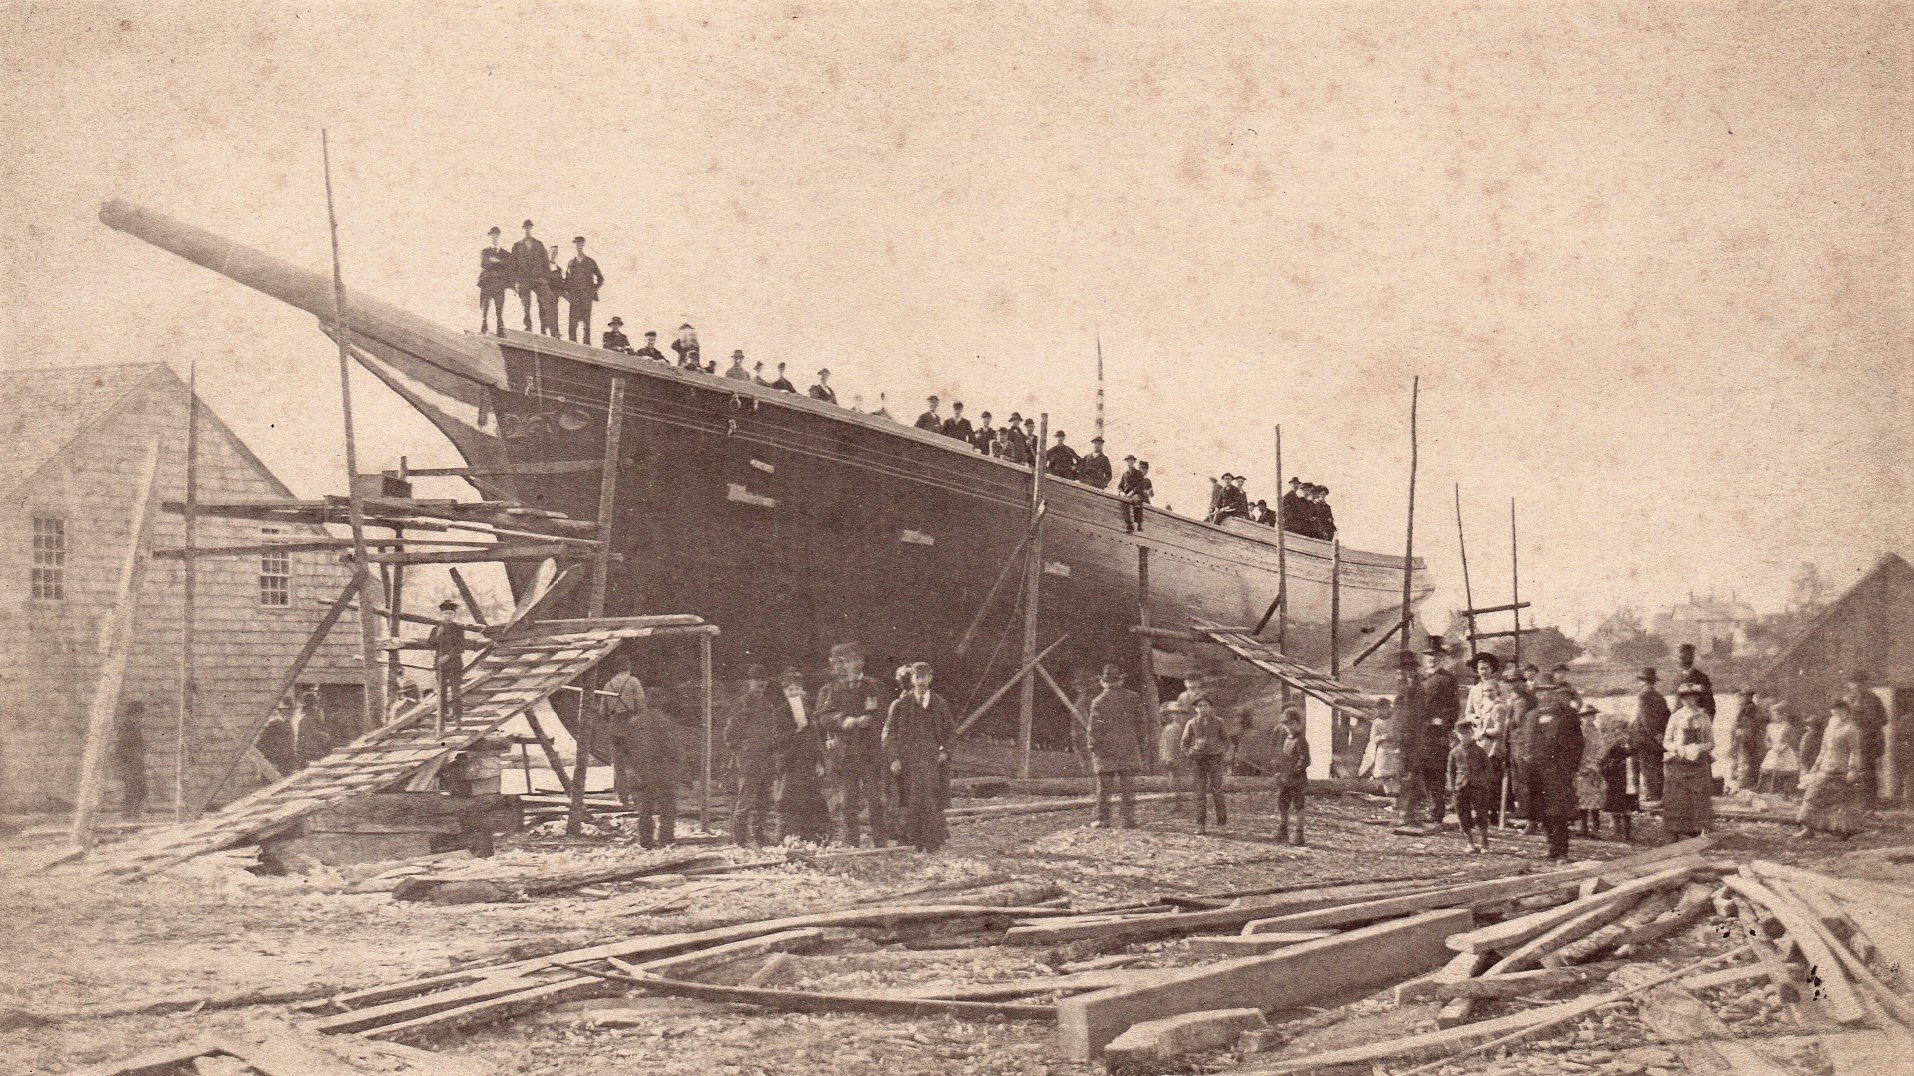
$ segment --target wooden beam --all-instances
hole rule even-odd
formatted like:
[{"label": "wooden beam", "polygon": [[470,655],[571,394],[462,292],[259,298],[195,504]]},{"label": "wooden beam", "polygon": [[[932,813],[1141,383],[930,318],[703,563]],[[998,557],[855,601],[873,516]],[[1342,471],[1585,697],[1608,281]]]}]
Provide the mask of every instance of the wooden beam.
[{"label": "wooden beam", "polygon": [[994,605],[998,594],[1022,556],[1035,532],[1042,524],[1044,513],[1040,505],[1038,512],[1024,531],[1017,544],[1003,562],[998,575],[960,638],[956,651],[959,656],[966,655],[978,629],[989,611]]},{"label": "wooden beam", "polygon": [[1760,881],[1749,877],[1731,875],[1722,879],[1731,889],[1774,914],[1780,921],[1811,967],[1817,970],[1824,990],[1823,1005],[1829,1018],[1840,1024],[1851,1025],[1866,1022],[1868,1010],[1844,972],[1841,964],[1813,923],[1811,915],[1794,902],[1781,897]]},{"label": "wooden beam", "polygon": [[1652,892],[1680,882],[1687,877],[1687,870],[1678,868],[1619,886],[1614,889],[1564,906],[1578,911],[1510,951],[1495,965],[1490,968],[1488,974],[1495,975],[1525,970],[1537,965],[1542,957],[1590,935],[1627,914],[1641,898]]},{"label": "wooden beam", "polygon": [[784,1011],[820,1013],[860,1013],[917,1018],[939,1016],[979,1020],[1017,1019],[1051,1020],[1057,1017],[1057,1008],[1048,1005],[907,998],[870,994],[834,993],[718,985],[674,979],[648,973],[635,975],[600,972],[576,965],[560,964],[564,968],[655,993],[723,1003],[754,1005]]},{"label": "wooden beam", "polygon": [[561,544],[528,544],[495,543],[472,549],[413,552],[380,552],[367,554],[372,564],[454,564],[544,560],[574,556],[573,547]]},{"label": "wooden beam", "polygon": [[1687,857],[1661,872],[1567,904],[1547,909],[1453,936],[1448,941],[1449,947],[1459,952],[1478,953],[1493,951],[1507,953],[1594,908],[1643,895],[1651,891],[1679,883],[1690,867],[1700,864],[1701,857]]},{"label": "wooden beam", "polygon": [[705,969],[748,957],[779,952],[799,951],[817,947],[826,937],[824,930],[817,928],[800,928],[742,940],[636,964],[632,964],[614,957],[608,961],[619,970],[627,974],[651,974],[679,978]]},{"label": "wooden beam", "polygon": [[1462,611],[1467,615],[1481,616],[1494,613],[1531,608],[1531,602],[1517,602],[1493,606],[1467,609]]},{"label": "wooden beam", "polygon": [[[625,387],[625,377],[613,376],[609,389],[605,437],[603,447],[597,517],[597,537],[600,544],[593,557],[587,616],[594,619],[604,615],[612,553],[611,542],[615,518]],[[589,766],[596,748],[594,731],[598,723],[595,719],[593,698],[587,693],[580,701],[575,740],[575,757],[570,805],[564,830],[568,836],[580,835],[587,813],[585,796]],[[596,670],[587,675],[585,686],[588,692],[597,686]]]},{"label": "wooden beam", "polygon": [[1144,624],[1130,626],[1130,632],[1148,638],[1159,638],[1190,642],[1215,642],[1206,636],[1188,630],[1156,627]]},{"label": "wooden beam", "polygon": [[[1741,1042],[1726,1024],[1681,983],[1670,982],[1645,992],[1636,1007],[1640,1019],[1655,1035],[1654,1041],[1677,1054],[1684,1072],[1701,1074],[1714,1073],[1726,1076],[1787,1076],[1788,1070],[1779,1068]],[[1625,985],[1651,973],[1645,965],[1622,968],[1616,980]]]},{"label": "wooden beam", "polygon": [[1087,1062],[1100,1055],[1106,1045],[1133,1024],[1189,1012],[1246,1006],[1262,1009],[1289,1009],[1412,975],[1439,964],[1444,958],[1443,938],[1471,921],[1467,910],[1438,911],[1288,947],[1278,952],[1189,968],[1159,969],[1132,985],[1064,999],[1056,1006],[1062,1050],[1072,1061]]},{"label": "wooden beam", "polygon": [[554,461],[501,464],[480,467],[406,468],[405,477],[446,477],[554,475],[595,472],[601,467],[600,461],[592,460]]},{"label": "wooden beam", "polygon": [[[1090,938],[1131,941],[1239,929],[1250,921],[1287,913],[1316,910],[1376,899],[1378,893],[1394,895],[1402,892],[1402,887],[1393,883],[1388,886],[1349,885],[1297,891],[1244,906],[1125,919],[1086,921],[1068,918],[1037,924],[1019,925],[1006,932],[1005,944],[1047,945]],[[1434,888],[1418,887],[1409,891],[1423,893],[1440,891]]]},{"label": "wooden beam", "polygon": [[1540,630],[1535,628],[1520,628],[1512,630],[1472,634],[1471,639],[1477,641],[1509,637],[1517,637]]},{"label": "wooden beam", "polygon": [[1402,629],[1403,625],[1400,620],[1391,624],[1387,630],[1359,653],[1350,663],[1351,668],[1356,667],[1376,652]]},{"label": "wooden beam", "polygon": [[1087,731],[1089,727],[1089,717],[1078,708],[1048,670],[1040,661],[1035,667],[1036,672],[1072,716],[1076,723]]},{"label": "wooden beam", "polygon": [[482,608],[471,589],[457,567],[450,567],[446,570],[466,605],[469,613],[482,631],[490,626]]},{"label": "wooden beam", "polygon": [[[89,707],[72,828],[73,843],[83,852],[92,848],[107,755],[117,728],[119,699],[128,661],[147,557],[143,554],[157,483],[160,443],[157,437],[146,453],[134,487],[134,504],[114,602],[101,621],[96,650],[102,660]],[[175,747],[182,758],[186,749],[183,735]]]},{"label": "wooden beam", "polygon": [[[1030,499],[1032,533],[1026,567],[1022,656],[1024,664],[1033,666],[1040,660],[1036,657],[1043,572],[1043,531],[1037,520],[1042,508],[1048,434],[1048,415],[1046,411],[1040,415],[1039,440],[1033,447],[1032,480]],[[1026,675],[1021,678],[1019,700],[1019,774],[1023,777],[1031,777],[1034,727],[1035,682]]]},{"label": "wooden beam", "polygon": [[[1414,980],[1397,987],[1395,997],[1398,1005],[1465,998],[1481,1000],[1503,1000],[1540,993],[1591,980],[1604,979],[1616,969],[1625,965],[1623,961],[1616,960],[1576,967],[1533,970],[1503,975],[1482,975],[1450,981],[1439,981],[1433,975]],[[1476,957],[1487,954],[1458,954],[1462,957]]]},{"label": "wooden beam", "polygon": [[1036,665],[1058,647],[1069,637],[1066,633],[1027,662],[963,720],[953,732],[953,737],[961,735],[1000,699],[1032,672]]}]

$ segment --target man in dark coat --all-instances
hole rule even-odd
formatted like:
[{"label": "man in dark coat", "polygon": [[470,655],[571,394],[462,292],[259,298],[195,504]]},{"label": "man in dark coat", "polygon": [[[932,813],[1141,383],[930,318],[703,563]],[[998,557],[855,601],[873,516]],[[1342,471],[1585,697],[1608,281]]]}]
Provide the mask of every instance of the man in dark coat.
[{"label": "man in dark coat", "polygon": [[283,776],[288,776],[300,766],[292,726],[285,704],[281,702],[260,732],[255,745],[262,756]]},{"label": "man in dark coat", "polygon": [[797,394],[797,388],[786,376],[786,363],[780,361],[777,365],[777,376],[769,382],[769,387],[775,390],[793,394]]},{"label": "man in dark coat", "polygon": [[1531,808],[1534,817],[1539,818],[1548,837],[1548,858],[1553,860],[1567,859],[1570,820],[1579,811],[1575,778],[1582,761],[1584,741],[1580,719],[1568,702],[1569,690],[1565,685],[1555,685],[1535,712],[1536,731],[1530,746],[1531,792],[1536,801]]},{"label": "man in dark coat", "polygon": [[1108,487],[1113,477],[1112,466],[1103,449],[1104,439],[1100,436],[1096,436],[1091,439],[1091,450],[1080,458],[1077,471],[1077,481],[1100,490]]},{"label": "man in dark coat", "polygon": [[1698,705],[1711,718],[1716,717],[1716,700],[1711,678],[1695,664],[1696,648],[1691,644],[1682,644],[1678,649],[1680,671],[1676,681],[1676,692],[1685,684],[1697,684],[1702,690],[1698,697]]},{"label": "man in dark coat", "polygon": [[938,414],[939,398],[933,395],[927,398],[927,410],[918,416],[914,424],[915,428],[933,433],[943,433],[944,421]]},{"label": "man in dark coat", "polygon": [[122,787],[122,811],[126,816],[135,817],[144,814],[147,795],[147,748],[143,728],[146,711],[144,702],[134,701],[127,704],[117,724],[114,751],[115,768]]},{"label": "man in dark coat", "polygon": [[1313,537],[1326,541],[1332,540],[1336,537],[1337,529],[1333,514],[1333,510],[1326,500],[1329,490],[1326,486],[1312,485],[1310,489],[1310,503],[1312,515]]},{"label": "man in dark coat", "polygon": [[1662,799],[1664,783],[1663,751],[1662,742],[1672,712],[1657,686],[1658,673],[1654,667],[1645,667],[1636,679],[1642,685],[1637,697],[1636,717],[1632,727],[1635,738],[1635,755],[1641,774],[1641,797],[1644,805],[1659,805]]},{"label": "man in dark coat", "polygon": [[942,424],[941,431],[944,435],[961,441],[968,445],[971,441],[974,432],[970,420],[963,415],[963,403],[959,401],[952,404],[952,416]]},{"label": "man in dark coat", "polygon": [[1141,770],[1144,738],[1154,730],[1154,721],[1148,721],[1141,695],[1124,687],[1125,673],[1116,665],[1104,665],[1100,679],[1102,690],[1091,703],[1088,740],[1096,772],[1096,818],[1093,825],[1101,829],[1110,825],[1110,797],[1113,790],[1120,798],[1120,819],[1123,828],[1135,828],[1134,777]]},{"label": "man in dark coat", "polygon": [[591,333],[591,311],[605,279],[596,262],[585,253],[586,240],[582,235],[573,238],[576,255],[567,263],[565,278],[565,291],[568,304],[568,340],[579,341],[579,331],[582,325],[585,344],[589,344]]},{"label": "man in dark coat", "polygon": [[1293,475],[1281,500],[1282,523],[1285,530],[1306,535],[1307,519],[1310,514],[1306,499],[1302,495],[1302,481]]},{"label": "man in dark coat", "polygon": [[503,336],[503,298],[513,279],[512,253],[500,245],[501,228],[493,227],[487,232],[492,243],[481,251],[478,284],[481,295],[481,334],[489,332],[488,318],[495,318],[498,334]]},{"label": "man in dark coat", "polygon": [[745,688],[725,726],[723,736],[737,773],[737,798],[732,817],[732,835],[735,843],[752,848],[766,841],[766,816],[772,808],[777,774],[777,748],[790,722],[782,699],[774,699],[768,691],[768,681],[763,666],[753,664],[744,671]]},{"label": "man in dark coat", "polygon": [[1401,776],[1396,805],[1397,820],[1410,825],[1420,821],[1425,800],[1434,793],[1426,784],[1432,768],[1431,758],[1439,758],[1446,767],[1446,745],[1437,740],[1432,743],[1420,675],[1420,661],[1412,652],[1405,650],[1398,653],[1398,678],[1393,710],[1398,730]]},{"label": "man in dark coat", "polygon": [[843,843],[855,847],[860,841],[860,816],[867,811],[873,847],[883,847],[890,839],[886,797],[887,771],[882,749],[882,724],[889,697],[882,684],[864,674],[865,657],[861,645],[853,642],[834,645],[829,659],[834,678],[819,689],[816,719],[826,734],[829,771],[837,801],[838,836]]},{"label": "man in dark coat", "polygon": [[620,747],[638,815],[640,845],[645,848],[668,846],[675,842],[676,798],[679,760],[672,724],[660,708],[644,705],[624,722],[624,740]]},{"label": "man in dark coat", "polygon": [[1125,457],[1126,469],[1117,486],[1117,493],[1124,501],[1124,517],[1126,532],[1136,532],[1141,530],[1143,521],[1143,506],[1149,504],[1153,493],[1153,486],[1147,474],[1147,463],[1142,463],[1133,455]]},{"label": "man in dark coat", "polygon": [[1519,664],[1510,662],[1503,675],[1511,691],[1509,712],[1505,725],[1508,742],[1507,759],[1509,770],[1508,781],[1510,808],[1514,815],[1524,819],[1531,832],[1537,829],[1537,821],[1531,812],[1529,759],[1535,732],[1535,712],[1538,701]]},{"label": "man in dark coat", "polygon": [[941,848],[947,835],[943,811],[946,805],[950,738],[955,722],[949,702],[931,689],[933,670],[926,662],[912,664],[910,690],[891,703],[881,736],[890,771],[898,784],[898,836],[924,852],[934,852]]},{"label": "man in dark coat", "polygon": [[992,454],[992,448],[997,438],[999,431],[992,426],[992,416],[990,411],[981,412],[979,423],[973,430],[970,437],[970,444],[976,452],[987,456]]},{"label": "man in dark coat", "polygon": [[600,720],[592,747],[594,755],[603,750],[612,757],[614,769],[614,792],[621,803],[629,808],[636,800],[635,774],[641,763],[634,757],[640,746],[633,741],[639,718],[650,708],[645,687],[631,670],[629,653],[617,650],[604,664],[612,672],[601,688],[598,696]]},{"label": "man in dark coat", "polygon": [[1868,686],[1869,675],[1866,671],[1855,670],[1848,676],[1842,697],[1849,705],[1850,719],[1858,734],[1858,747],[1862,763],[1858,777],[1853,785],[1854,794],[1863,807],[1872,807],[1878,796],[1880,767],[1886,752],[1889,719],[1882,701]]},{"label": "man in dark coat", "polygon": [[631,349],[629,339],[622,331],[623,322],[620,317],[614,316],[608,323],[607,328],[601,336],[601,347],[606,350],[624,353],[630,353]]},{"label": "man in dark coat", "polygon": [[524,237],[515,243],[512,249],[513,283],[521,301],[524,331],[531,332],[534,298],[547,284],[548,259],[546,246],[533,236],[533,222],[529,219],[523,222]]},{"label": "man in dark coat", "polygon": [[550,246],[540,285],[535,292],[538,300],[540,333],[555,338],[560,338],[559,302],[565,287],[564,267],[560,257],[560,247]]},{"label": "man in dark coat", "polygon": [[808,389],[808,395],[812,399],[833,405],[838,405],[838,396],[828,382],[830,372],[828,368],[821,368],[817,373],[817,382]]},{"label": "man in dark coat", "polygon": [[648,331],[643,334],[644,344],[633,353],[636,357],[650,359],[657,362],[666,363],[670,362],[656,346],[657,333],[653,331]]},{"label": "man in dark coat", "polygon": [[1423,653],[1424,673],[1420,686],[1422,735],[1428,749],[1421,759],[1423,784],[1429,793],[1431,808],[1430,822],[1441,825],[1447,812],[1447,757],[1460,713],[1460,700],[1457,680],[1446,664],[1449,653],[1441,636],[1431,636]]},{"label": "man in dark coat", "polygon": [[440,728],[454,728],[461,723],[463,715],[462,686],[466,637],[464,625],[455,618],[459,607],[455,600],[448,598],[440,603],[440,620],[426,639],[426,644],[433,651],[436,682],[436,700]]},{"label": "man in dark coat", "polygon": [[1059,430],[1054,433],[1055,444],[1045,453],[1045,469],[1048,474],[1064,479],[1074,481],[1078,476],[1080,458],[1073,448],[1066,444],[1066,435],[1064,431]]}]

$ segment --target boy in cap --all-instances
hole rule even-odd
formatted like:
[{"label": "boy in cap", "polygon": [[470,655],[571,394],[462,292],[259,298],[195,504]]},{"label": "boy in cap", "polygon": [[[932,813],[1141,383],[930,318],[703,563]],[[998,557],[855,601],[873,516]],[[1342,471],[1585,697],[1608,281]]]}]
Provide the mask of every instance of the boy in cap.
[{"label": "boy in cap", "polygon": [[481,251],[478,284],[481,295],[481,334],[490,332],[488,317],[495,315],[498,335],[503,335],[503,297],[512,280],[513,271],[510,251],[500,245],[501,229],[495,226],[489,230],[490,245]]},{"label": "boy in cap", "polygon": [[455,599],[448,598],[439,603],[440,619],[426,640],[433,650],[437,692],[438,716],[441,728],[455,728],[461,723],[463,714],[462,689],[466,635],[464,626],[456,617],[459,606]]},{"label": "boy in cap", "polygon": [[1184,728],[1181,747],[1194,769],[1197,825],[1197,834],[1207,834],[1207,810],[1213,800],[1218,827],[1227,826],[1227,815],[1223,792],[1223,770],[1229,747],[1223,722],[1215,710],[1214,703],[1206,696],[1199,696],[1195,704],[1195,713]]},{"label": "boy in cap", "polygon": [[661,363],[665,363],[669,361],[655,345],[658,334],[654,331],[648,331],[643,334],[644,346],[633,352],[636,357],[645,358]]},{"label": "boy in cap", "polygon": [[1171,792],[1173,813],[1181,814],[1185,807],[1185,793],[1190,783],[1190,764],[1183,754],[1181,744],[1184,728],[1194,711],[1178,698],[1163,705],[1161,715],[1162,721],[1157,744],[1157,758],[1167,777]]},{"label": "boy in cap", "polygon": [[1487,852],[1488,828],[1488,813],[1496,791],[1493,787],[1489,758],[1475,736],[1475,722],[1467,717],[1457,722],[1447,761],[1447,784],[1455,805],[1459,826],[1468,842],[1472,855]]},{"label": "boy in cap", "polygon": [[[1301,709],[1291,706],[1283,711],[1279,729],[1281,737],[1274,762],[1275,772],[1278,781],[1277,804],[1279,815],[1279,840],[1288,841],[1298,847],[1305,846],[1304,817],[1308,772],[1311,762],[1310,748],[1304,733],[1304,716]],[[1295,815],[1294,837],[1290,837],[1290,815],[1293,807]]]}]

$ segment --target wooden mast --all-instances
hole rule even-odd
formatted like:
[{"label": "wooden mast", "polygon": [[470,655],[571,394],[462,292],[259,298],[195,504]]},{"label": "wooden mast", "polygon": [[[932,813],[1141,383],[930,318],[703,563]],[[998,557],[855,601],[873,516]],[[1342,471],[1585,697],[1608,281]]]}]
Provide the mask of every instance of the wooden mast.
[{"label": "wooden mast", "polygon": [[188,762],[187,742],[195,701],[196,585],[196,533],[198,434],[197,353],[189,358],[188,398],[185,457],[185,487],[183,511],[182,616],[179,696],[176,709],[175,736],[174,812],[175,823],[185,820],[185,791]]},{"label": "wooden mast", "polygon": [[[609,578],[611,546],[622,428],[622,415],[626,383],[623,376],[614,376],[610,385],[598,508],[598,547],[594,553],[587,616],[594,619],[603,617]],[[574,733],[575,757],[566,827],[567,835],[576,836],[581,832],[586,813],[586,796],[589,768],[594,747],[594,709],[598,704],[596,691],[598,679],[595,671],[586,675]]]},{"label": "wooden mast", "polygon": [[[338,344],[340,383],[350,529],[355,569],[365,581],[375,578],[366,543],[364,508],[358,481],[358,467],[350,385],[350,336],[347,318],[336,213],[330,172],[328,135],[322,128],[322,157],[331,245],[333,277],[333,335]],[[383,671],[378,655],[377,611],[363,593],[359,605],[364,711],[360,732],[369,731],[383,721],[385,713]]]},{"label": "wooden mast", "polygon": [[1519,556],[1516,525],[1516,500],[1511,496],[1510,509],[1511,559],[1514,632],[1513,636],[1514,642],[1513,660],[1519,666],[1521,662],[1522,648],[1521,608],[1519,590]]},{"label": "wooden mast", "polygon": [[[1026,666],[1032,664],[1036,656],[1040,594],[1043,568],[1043,541],[1041,515],[1044,478],[1045,448],[1048,438],[1048,412],[1040,415],[1039,441],[1033,446],[1033,472],[1030,501],[1031,533],[1026,570],[1025,606],[1022,658]],[[1019,737],[1020,754],[1019,773],[1023,778],[1031,776],[1034,722],[1034,680],[1026,674],[1020,684]]]},{"label": "wooden mast", "polygon": [[[1277,424],[1274,429],[1274,451],[1278,500],[1276,515],[1276,528],[1278,533],[1277,558],[1279,580],[1276,601],[1276,649],[1287,656],[1287,616],[1286,523],[1282,493],[1283,485],[1282,425]],[[1290,700],[1290,687],[1286,680],[1281,682],[1280,695],[1282,704],[1286,706]]]},{"label": "wooden mast", "polygon": [[1400,637],[1399,641],[1400,651],[1406,654],[1411,649],[1410,628],[1412,613],[1412,590],[1416,477],[1418,461],[1417,416],[1419,401],[1419,375],[1412,380],[1410,440],[1411,452],[1409,474],[1408,505],[1403,575],[1401,611],[1399,622]]},{"label": "wooden mast", "polygon": [[1105,415],[1104,365],[1099,332],[1097,337],[1096,348],[1097,358],[1096,379],[1095,414],[1094,433],[1097,438],[1104,437]]},{"label": "wooden mast", "polygon": [[1470,661],[1472,662],[1476,654],[1476,640],[1477,636],[1476,611],[1473,602],[1466,550],[1466,543],[1460,499],[1459,482],[1455,486],[1455,509],[1462,574],[1465,588],[1465,603]]}]

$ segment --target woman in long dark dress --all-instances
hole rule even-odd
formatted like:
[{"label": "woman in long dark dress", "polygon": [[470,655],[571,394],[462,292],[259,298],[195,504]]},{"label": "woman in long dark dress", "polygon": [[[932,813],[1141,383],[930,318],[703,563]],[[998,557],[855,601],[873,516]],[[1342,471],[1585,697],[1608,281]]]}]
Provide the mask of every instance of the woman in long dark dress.
[{"label": "woman in long dark dress", "polygon": [[821,776],[824,765],[823,745],[817,723],[809,717],[801,672],[788,668],[781,678],[786,705],[790,712],[790,721],[780,738],[778,753],[779,785],[777,796],[780,838],[795,837],[808,843],[823,844],[830,838],[831,821],[824,795]]},{"label": "woman in long dark dress", "polygon": [[930,689],[934,673],[928,663],[918,662],[911,666],[911,689],[892,703],[881,734],[884,752],[897,784],[899,836],[924,852],[940,850],[947,836],[944,813],[947,797],[948,746],[954,722],[950,703]]},{"label": "woman in long dark dress", "polygon": [[1706,693],[1698,683],[1683,683],[1679,690],[1680,707],[1671,717],[1663,739],[1664,761],[1663,829],[1672,838],[1696,836],[1708,829],[1712,821],[1712,756],[1715,744],[1712,719],[1700,706],[1700,698]]}]

